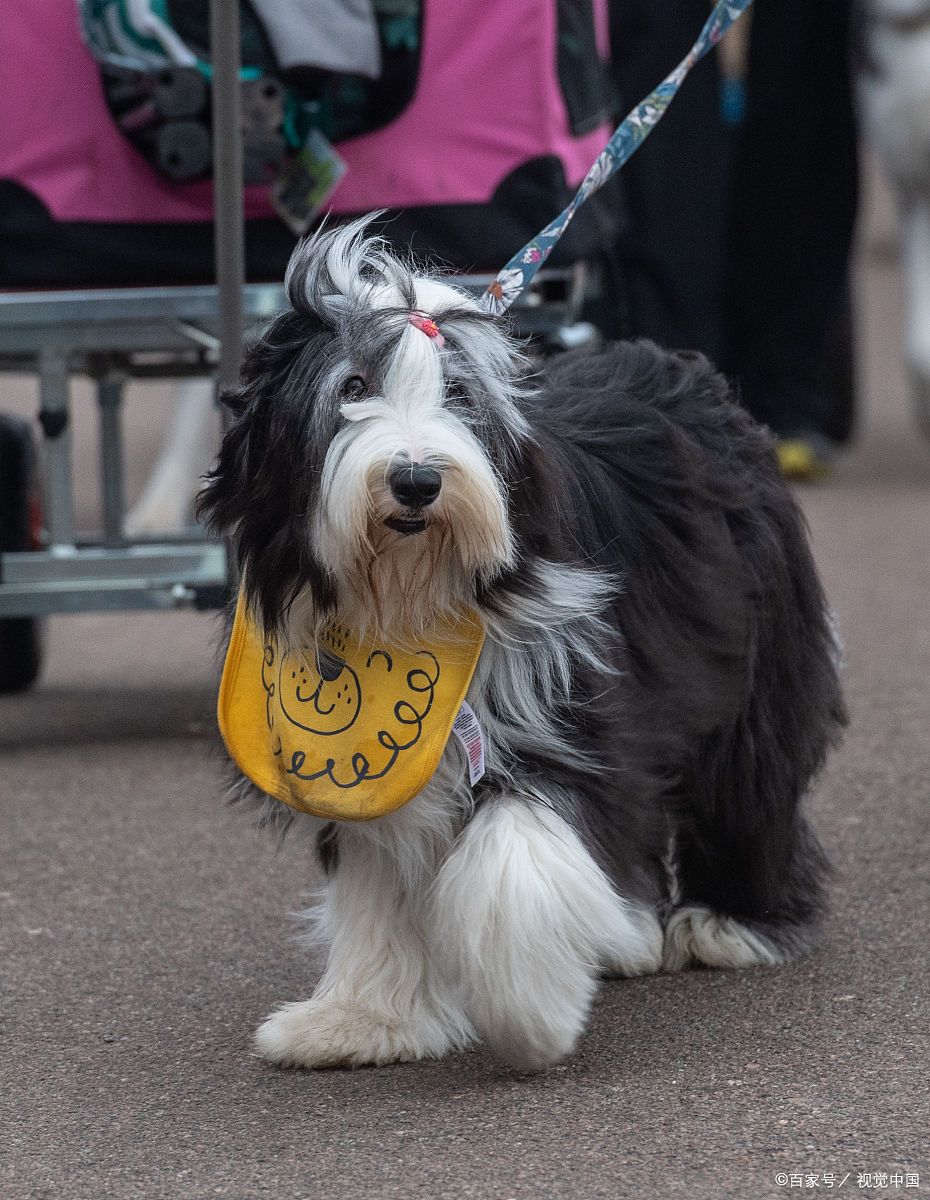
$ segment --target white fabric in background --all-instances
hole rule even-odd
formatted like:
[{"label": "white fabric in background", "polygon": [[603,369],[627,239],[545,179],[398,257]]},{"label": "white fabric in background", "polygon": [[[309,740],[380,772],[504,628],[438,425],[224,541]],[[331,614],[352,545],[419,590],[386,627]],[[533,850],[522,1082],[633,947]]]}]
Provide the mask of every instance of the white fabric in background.
[{"label": "white fabric in background", "polygon": [[254,7],[267,32],[281,68],[309,65],[332,71],[377,78],[381,72],[380,49],[377,28],[371,0],[253,0]]}]

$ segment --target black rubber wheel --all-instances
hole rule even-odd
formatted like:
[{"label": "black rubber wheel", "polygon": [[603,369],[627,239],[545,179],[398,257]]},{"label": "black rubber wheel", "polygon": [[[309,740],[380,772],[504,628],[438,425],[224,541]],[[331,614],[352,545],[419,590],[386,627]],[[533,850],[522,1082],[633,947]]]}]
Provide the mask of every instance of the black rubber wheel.
[{"label": "black rubber wheel", "polygon": [[[3,553],[35,549],[37,480],[35,448],[30,428],[26,422],[9,415],[0,414],[0,581],[3,577]],[[42,658],[42,621],[31,617],[0,618],[0,694],[27,689],[39,676]]]}]

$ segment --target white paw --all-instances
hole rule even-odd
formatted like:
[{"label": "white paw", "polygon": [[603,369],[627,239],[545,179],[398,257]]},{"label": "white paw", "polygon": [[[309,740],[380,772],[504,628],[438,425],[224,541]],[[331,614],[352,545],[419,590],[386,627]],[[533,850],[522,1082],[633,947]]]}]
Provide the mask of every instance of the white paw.
[{"label": "white paw", "polygon": [[256,1032],[254,1041],[258,1055],[282,1066],[314,1068],[372,1065],[439,1057],[448,1051],[465,1044],[468,1039],[461,1029],[449,1029],[435,1016],[422,1012],[404,1019],[370,1010],[350,1001],[341,1001],[330,996],[285,1005],[271,1014]]},{"label": "white paw", "polygon": [[475,1018],[477,1026],[494,1054],[518,1072],[528,1074],[540,1073],[562,1061],[573,1052],[584,1029],[594,988],[592,980],[589,994],[583,997],[565,995],[565,1012],[543,1012],[527,1003],[527,1010],[518,1016],[512,1013],[497,1012],[490,1006]]},{"label": "white paw", "polygon": [[733,918],[721,915],[701,906],[690,906],[678,910],[673,914],[666,927],[663,957],[663,969],[670,972],[679,971],[694,963],[721,968],[760,965],[774,965],[784,961],[786,957],[782,951],[767,939],[742,925]]},{"label": "white paw", "polygon": [[627,921],[617,923],[603,952],[602,974],[607,977],[630,977],[658,972],[662,968],[663,954],[663,931],[660,921],[652,910],[637,904],[628,903],[625,913]]}]

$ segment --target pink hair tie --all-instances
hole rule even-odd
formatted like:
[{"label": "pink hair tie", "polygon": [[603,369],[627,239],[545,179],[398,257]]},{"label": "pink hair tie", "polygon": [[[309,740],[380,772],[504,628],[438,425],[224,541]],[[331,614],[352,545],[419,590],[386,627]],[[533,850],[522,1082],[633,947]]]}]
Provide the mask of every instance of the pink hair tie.
[{"label": "pink hair tie", "polygon": [[431,339],[435,340],[440,349],[445,345],[445,339],[441,333],[436,322],[424,314],[417,311],[412,311],[409,315],[409,320],[412,325],[423,332]]}]

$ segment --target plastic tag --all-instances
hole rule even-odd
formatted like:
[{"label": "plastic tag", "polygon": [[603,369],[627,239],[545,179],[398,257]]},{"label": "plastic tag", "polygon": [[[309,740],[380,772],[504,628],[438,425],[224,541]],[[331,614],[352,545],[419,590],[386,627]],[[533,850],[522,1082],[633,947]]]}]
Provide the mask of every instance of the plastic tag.
[{"label": "plastic tag", "polygon": [[483,733],[475,713],[467,702],[463,701],[453,726],[453,731],[465,750],[468,760],[470,785],[474,786],[485,774],[485,749]]},{"label": "plastic tag", "polygon": [[321,131],[312,129],[302,145],[271,189],[272,203],[281,217],[295,235],[302,236],[308,232],[317,216],[335,190],[347,169],[347,165]]}]

